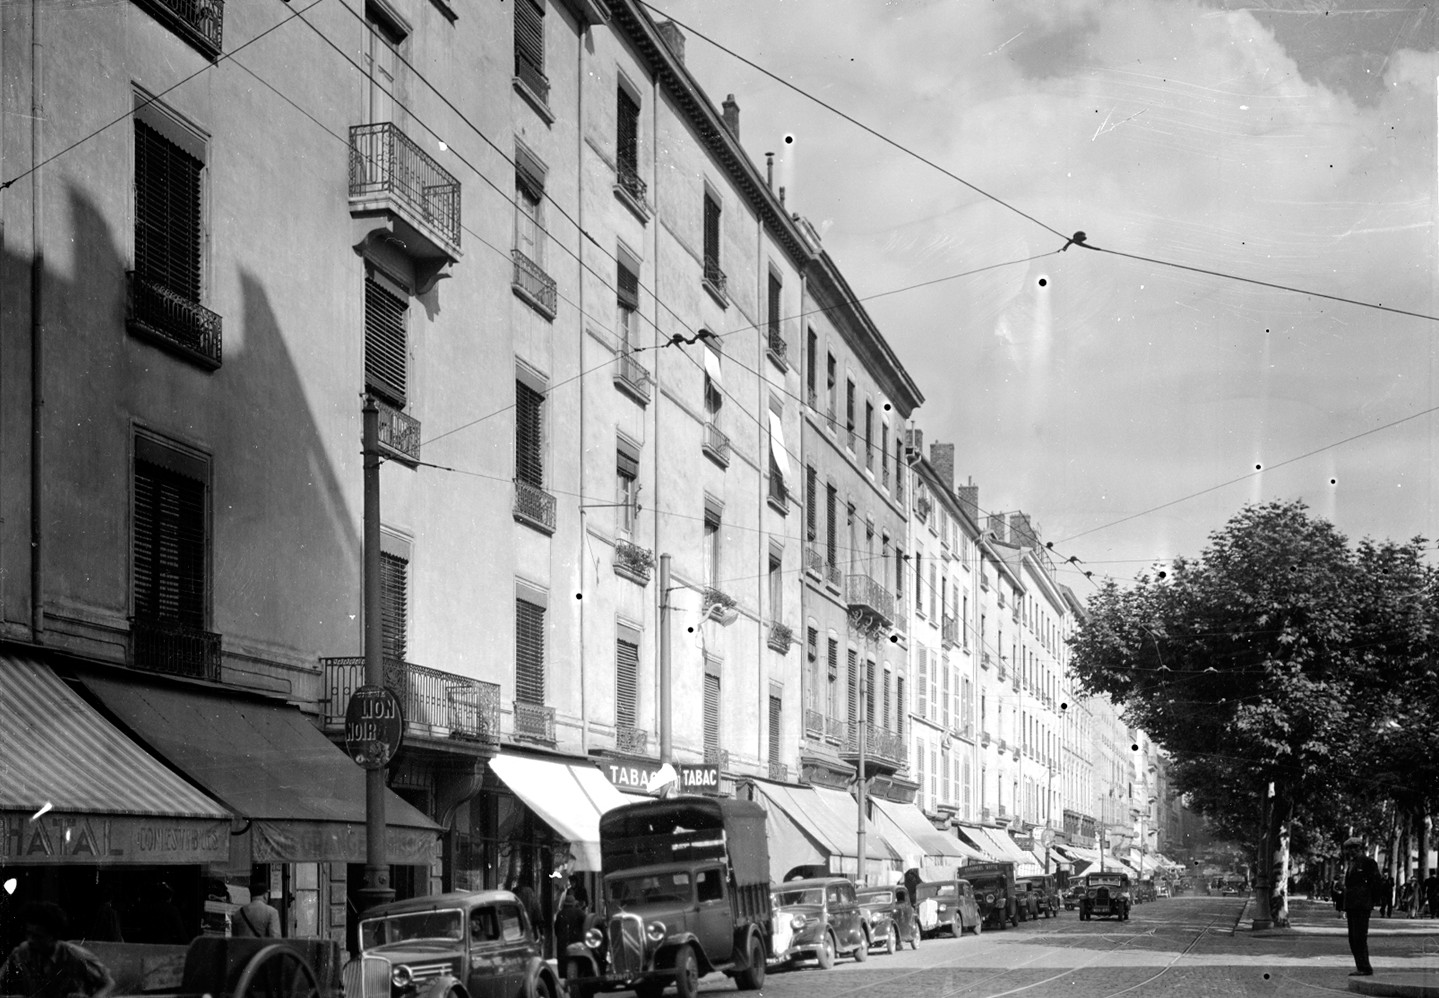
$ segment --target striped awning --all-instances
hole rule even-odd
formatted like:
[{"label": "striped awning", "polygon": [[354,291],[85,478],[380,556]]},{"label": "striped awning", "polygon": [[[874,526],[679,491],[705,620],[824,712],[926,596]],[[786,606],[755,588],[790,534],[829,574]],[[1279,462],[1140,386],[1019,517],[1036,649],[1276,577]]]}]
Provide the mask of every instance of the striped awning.
[{"label": "striped awning", "polygon": [[43,663],[20,655],[0,655],[0,864],[181,864],[226,861],[232,813],[157,761],[103,717]]},{"label": "striped awning", "polygon": [[544,759],[501,753],[488,761],[489,769],[527,806],[557,833],[572,844],[576,869],[594,871],[602,869],[599,842],[599,819],[602,814],[629,801],[593,764]]}]

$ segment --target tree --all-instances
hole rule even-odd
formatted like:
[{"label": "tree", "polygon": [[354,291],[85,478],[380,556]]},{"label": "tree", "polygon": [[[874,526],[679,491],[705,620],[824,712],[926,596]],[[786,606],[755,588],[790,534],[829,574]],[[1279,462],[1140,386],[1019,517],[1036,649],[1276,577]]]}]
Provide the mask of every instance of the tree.
[{"label": "tree", "polygon": [[1309,822],[1343,813],[1349,800],[1373,781],[1375,732],[1393,704],[1384,683],[1376,681],[1403,655],[1420,658],[1433,612],[1391,613],[1422,568],[1422,541],[1403,546],[1366,543],[1356,551],[1330,523],[1310,516],[1302,502],[1275,502],[1245,507],[1212,536],[1198,559],[1181,558],[1124,589],[1110,581],[1095,595],[1073,641],[1072,668],[1084,691],[1106,695],[1122,707],[1129,722],[1145,730],[1173,759],[1173,785],[1219,826],[1249,834],[1263,860],[1259,867],[1259,896],[1259,919],[1287,925],[1288,827],[1297,816]]}]

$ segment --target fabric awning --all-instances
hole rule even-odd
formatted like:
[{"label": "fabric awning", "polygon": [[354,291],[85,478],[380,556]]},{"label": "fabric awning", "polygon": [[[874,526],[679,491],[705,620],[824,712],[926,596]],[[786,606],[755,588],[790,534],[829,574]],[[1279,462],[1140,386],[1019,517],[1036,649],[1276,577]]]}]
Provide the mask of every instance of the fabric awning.
[{"label": "fabric awning", "polygon": [[[857,833],[859,822],[859,812],[857,800],[847,792],[825,787],[813,787],[812,790],[826,806],[833,810],[843,823],[855,830],[857,851]],[[902,859],[901,855],[894,849],[872,821],[866,819],[866,852],[890,863],[896,868]]]},{"label": "fabric awning", "polygon": [[[831,872],[858,875],[857,805],[852,805],[853,821],[839,814],[823,800],[816,789],[754,779],[749,782],[755,791],[754,799],[772,816],[778,811],[802,831]],[[893,869],[899,857],[879,835],[867,835],[865,873],[869,876],[878,876]],[[772,840],[784,832],[784,823],[771,818],[768,824]],[[772,867],[772,875],[777,881],[789,868],[780,868],[777,861]],[[772,845],[771,852],[773,862],[776,851]],[[846,797],[840,791],[831,791]]]},{"label": "fabric awning", "polygon": [[488,761],[489,767],[527,806],[559,835],[570,842],[575,852],[575,869],[598,872],[602,869],[599,841],[599,816],[609,810],[630,801],[592,765],[514,755],[499,754]]},{"label": "fabric awning", "polygon": [[[930,865],[960,864],[980,858],[979,853],[960,842],[958,838],[940,831],[934,827],[917,807],[911,804],[904,804],[872,797],[873,811],[876,822],[887,822],[920,848],[921,857],[914,863],[906,862],[906,868]],[[886,828],[886,836],[895,844],[893,838]]]},{"label": "fabric awning", "polygon": [[1074,845],[1063,845],[1058,848],[1061,854],[1068,857],[1074,863],[1074,870],[1075,874],[1091,872],[1090,866],[1097,870],[1099,862],[1099,855],[1094,850]]},{"label": "fabric awning", "polygon": [[783,431],[783,419],[781,413],[769,410],[769,423],[771,451],[776,465],[785,482],[792,485],[794,481],[791,472],[791,467]]},{"label": "fabric awning", "polygon": [[232,813],[159,763],[88,704],[46,664],[23,656],[0,656],[0,865],[109,864],[180,864],[221,863],[228,859]]},{"label": "fabric awning", "polygon": [[[82,681],[139,740],[249,823],[251,862],[364,862],[366,857],[365,771],[333,744],[297,709],[274,701],[215,693],[197,688],[168,687],[89,674]],[[395,793],[386,790],[386,861],[402,865],[438,865],[438,825]]]},{"label": "fabric awning", "polygon": [[1022,850],[1004,830],[977,826],[964,825],[961,830],[972,839],[987,858],[996,861],[1008,861],[1016,864],[1016,875],[1030,875],[1042,873],[1042,865],[1035,862],[1034,856]]}]

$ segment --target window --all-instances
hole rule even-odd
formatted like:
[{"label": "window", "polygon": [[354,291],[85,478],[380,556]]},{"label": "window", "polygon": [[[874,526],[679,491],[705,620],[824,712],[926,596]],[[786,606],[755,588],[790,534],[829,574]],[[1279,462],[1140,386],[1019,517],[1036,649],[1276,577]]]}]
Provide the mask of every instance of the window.
[{"label": "window", "polygon": [[781,306],[782,284],[778,275],[771,270],[768,275],[768,296],[767,301],[768,317],[768,344],[770,352],[782,360],[786,354],[786,346],[781,327]]},{"label": "window", "polygon": [[622,354],[630,354],[637,344],[639,292],[638,264],[628,259],[626,254],[618,253],[617,258],[616,288],[617,292],[617,307],[616,332]]},{"label": "window", "polygon": [[545,606],[517,596],[515,605],[516,615],[516,665],[515,696],[518,703],[543,707],[546,701],[545,640]]},{"label": "window", "polygon": [[876,665],[873,659],[867,660],[864,679],[865,685],[865,722],[872,726],[875,722],[876,682]]},{"label": "window", "polygon": [[830,483],[826,487],[826,550],[827,564],[831,571],[835,570],[838,566],[837,553],[837,490],[834,484]]},{"label": "window", "polygon": [[698,902],[722,901],[724,897],[724,877],[719,869],[707,869],[699,872],[696,877],[696,898]]},{"label": "window", "polygon": [[889,484],[888,423],[882,423],[880,429],[880,445],[879,449],[881,469],[881,483],[882,487],[888,488]]},{"label": "window", "polygon": [[408,592],[408,558],[382,549],[380,560],[381,574],[380,579],[382,623],[382,658],[389,661],[402,662],[406,659]]},{"label": "window", "polygon": [[818,337],[816,331],[811,327],[807,331],[806,364],[807,401],[811,408],[817,408],[818,403],[817,394],[817,349]]},{"label": "window", "polygon": [[782,727],[783,707],[782,698],[773,694],[769,695],[768,761],[773,766],[782,764]]},{"label": "window", "polygon": [[365,365],[367,390],[386,403],[401,409],[407,405],[407,352],[408,296],[398,285],[372,270],[365,278]]},{"label": "window", "polygon": [[637,203],[642,203],[645,195],[645,183],[640,179],[638,143],[640,107],[638,99],[622,84],[617,89],[617,141],[616,152],[617,178],[619,189]]},{"label": "window", "polygon": [[721,206],[716,196],[707,189],[704,194],[703,203],[703,240],[704,286],[723,301],[726,286],[724,273],[721,268]]},{"label": "window", "polygon": [[637,723],[637,704],[639,645],[639,634],[631,628],[621,627],[616,640],[616,696],[615,719],[616,726],[636,727]]},{"label": "window", "polygon": [[704,581],[706,586],[718,589],[721,580],[720,571],[722,548],[722,508],[716,503],[707,499],[704,517],[703,552],[704,562]]},{"label": "window", "polygon": [[135,438],[132,558],[135,635],[135,666],[214,679],[218,678],[219,644],[204,632],[209,620],[210,577],[208,524],[209,514],[209,461],[146,436]]},{"label": "window", "polygon": [[[906,570],[904,551],[896,546],[894,563],[895,569],[894,577],[895,583],[895,597],[902,604],[904,597],[904,582]],[[896,608],[896,612],[902,612],[902,606]]]},{"label": "window", "polygon": [[539,489],[544,488],[543,435],[544,395],[524,382],[516,380],[515,477],[519,481]]},{"label": "window", "polygon": [[830,637],[828,641],[827,664],[827,674],[828,686],[827,707],[829,717],[837,717],[839,708],[838,697],[839,644],[836,638]]},{"label": "window", "polygon": [[907,708],[905,679],[902,675],[896,678],[896,699],[898,707],[895,720],[895,732],[898,737],[903,738],[905,731],[905,723]]},{"label": "window", "polygon": [[721,718],[721,678],[718,671],[719,667],[718,661],[707,657],[703,696],[703,729],[704,747],[707,758],[719,750],[720,744]]},{"label": "window", "polygon": [[514,38],[515,48],[515,77],[542,105],[547,103],[549,86],[545,71],[544,42],[544,21],[545,9],[542,0],[515,0]]},{"label": "window", "polygon": [[874,464],[873,441],[874,409],[872,402],[866,401],[865,406],[864,438],[865,452],[864,464],[867,470],[873,471]]},{"label": "window", "polygon": [[722,359],[718,349],[710,346],[706,343],[704,355],[704,411],[708,422],[715,423],[723,403],[722,378]]},{"label": "window", "polygon": [[856,404],[855,385],[853,381],[846,379],[846,427],[848,435],[848,443],[851,451],[853,451],[856,443]]},{"label": "window", "polygon": [[783,586],[782,553],[771,548],[768,564],[768,594],[771,618],[772,622],[783,623]]},{"label": "window", "polygon": [[837,366],[835,356],[830,352],[827,356],[827,413],[830,423],[831,430],[833,430],[836,416],[836,408]]},{"label": "window", "polygon": [[859,671],[857,654],[856,649],[848,649],[846,686],[847,698],[847,719],[852,725],[858,718],[858,693]]},{"label": "window", "polygon": [[638,448],[623,438],[617,441],[616,467],[617,483],[616,510],[616,528],[618,533],[627,536],[633,533],[637,521],[639,488],[638,481]]},{"label": "window", "polygon": [[928,719],[930,713],[928,702],[928,658],[927,649],[921,646],[917,650],[917,677],[920,693],[916,712],[919,717]]},{"label": "window", "polygon": [[[545,269],[547,235],[544,226],[544,192],[547,169],[534,155],[522,147],[517,147],[515,155],[516,220],[513,258],[514,270],[512,285],[517,294],[548,319],[555,318],[557,304],[557,286]],[[521,5],[527,0],[517,0]]]},{"label": "window", "polygon": [[805,527],[807,540],[814,541],[817,536],[817,525],[816,521],[817,509],[817,473],[814,465],[806,465],[805,492]]}]

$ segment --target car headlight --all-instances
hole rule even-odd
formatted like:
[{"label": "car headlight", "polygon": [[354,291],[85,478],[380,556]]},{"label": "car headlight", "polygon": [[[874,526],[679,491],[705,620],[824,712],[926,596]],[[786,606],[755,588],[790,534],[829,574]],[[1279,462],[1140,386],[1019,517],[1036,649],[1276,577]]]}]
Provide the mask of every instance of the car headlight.
[{"label": "car headlight", "polygon": [[646,935],[650,942],[658,944],[665,938],[667,931],[663,923],[657,921],[649,924],[646,930]]},{"label": "car headlight", "polygon": [[407,965],[400,964],[393,967],[391,975],[392,983],[395,987],[403,989],[408,987],[413,982],[413,975],[410,969]]},{"label": "car headlight", "polygon": [[791,929],[797,931],[801,929],[808,923],[804,916],[796,914],[791,919]]},{"label": "car headlight", "polygon": [[603,934],[598,927],[591,926],[585,933],[584,938],[584,942],[586,946],[592,949],[598,949],[603,945],[604,941]]},{"label": "car headlight", "polygon": [[989,893],[984,896],[986,903],[994,903],[995,899],[995,895],[993,893]]}]

